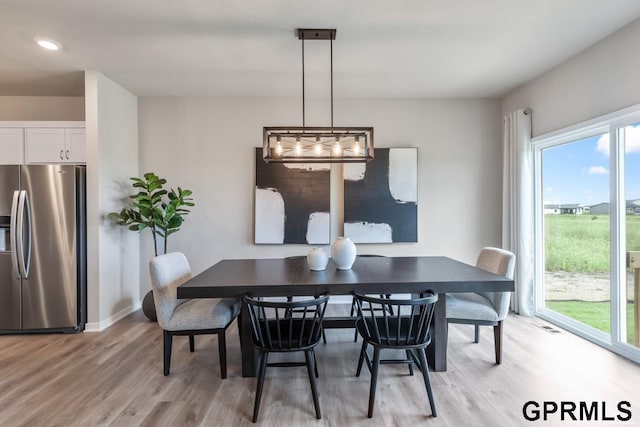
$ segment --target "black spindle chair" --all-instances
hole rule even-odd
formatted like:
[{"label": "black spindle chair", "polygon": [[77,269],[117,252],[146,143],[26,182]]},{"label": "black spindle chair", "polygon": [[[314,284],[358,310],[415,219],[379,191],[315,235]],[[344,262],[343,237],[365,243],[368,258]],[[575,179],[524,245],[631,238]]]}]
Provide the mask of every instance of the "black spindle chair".
[{"label": "black spindle chair", "polygon": [[[356,312],[356,303],[354,298],[351,305],[350,316],[353,317]],[[358,257],[384,257],[384,255],[372,254],[360,254],[362,255],[358,255]],[[391,299],[391,294],[379,294],[381,298]],[[354,342],[357,342],[358,333],[357,328],[354,332]],[[413,373],[412,368],[410,366],[410,370],[411,376]],[[388,309],[392,310],[394,308],[392,307],[388,307]],[[391,315],[393,315],[393,312],[390,312]]]},{"label": "black spindle chair", "polygon": [[[300,260],[304,259],[306,263],[307,256],[306,255],[302,255],[300,256],[289,256],[284,259],[289,260]],[[324,345],[325,344],[327,343],[326,338],[326,336],[323,327],[322,333],[322,337]],[[287,296],[286,298],[287,302],[291,302],[294,300],[292,296]],[[294,309],[292,309],[292,313],[293,312],[297,311]]]},{"label": "black spindle chair", "polygon": [[[309,378],[315,409],[316,417],[320,419],[321,415],[315,379],[318,376],[314,349],[321,339],[322,333],[322,323],[329,295],[306,300],[282,302],[261,300],[247,296],[243,297],[247,306],[252,328],[253,343],[259,354],[259,368],[253,416],[253,422],[257,422],[267,366],[306,366]],[[299,352],[304,352],[306,362],[290,362],[268,363],[268,355],[272,352]]]},{"label": "black spindle chair", "polygon": [[[370,394],[369,399],[368,417],[372,418],[379,365],[394,363],[407,364],[411,365],[415,363],[421,369],[431,409],[432,416],[436,417],[436,410],[430,382],[425,350],[431,341],[430,327],[434,309],[438,296],[428,291],[419,298],[409,299],[389,299],[355,294],[355,298],[358,315],[356,326],[358,333],[363,337],[363,342],[358,363],[356,376],[359,376],[365,360],[371,374]],[[380,360],[380,354],[382,349],[406,350],[407,359]],[[368,345],[373,346],[373,362],[369,357],[367,350]]]}]

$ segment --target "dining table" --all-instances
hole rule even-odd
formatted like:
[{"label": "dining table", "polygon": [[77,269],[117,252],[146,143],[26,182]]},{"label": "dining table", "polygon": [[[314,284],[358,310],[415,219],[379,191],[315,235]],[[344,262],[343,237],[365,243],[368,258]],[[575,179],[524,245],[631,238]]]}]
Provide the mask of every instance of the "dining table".
[{"label": "dining table", "polygon": [[[446,294],[461,292],[508,292],[514,290],[514,281],[504,276],[497,275],[449,257],[441,256],[364,257],[357,257],[350,270],[338,270],[330,259],[325,271],[311,271],[305,258],[239,259],[224,259],[192,277],[177,288],[177,297],[181,299],[196,298],[240,298],[244,295],[259,297],[291,297],[298,296],[368,294],[407,294],[418,295],[429,291],[439,295],[434,311],[431,333],[432,342],[427,349],[427,359],[433,371],[446,371],[448,331],[446,315]],[[257,355],[251,338],[252,330],[246,305],[242,304],[238,323],[242,360],[242,375],[246,377],[255,376]],[[335,318],[325,317],[325,323],[355,327],[355,317]]]}]

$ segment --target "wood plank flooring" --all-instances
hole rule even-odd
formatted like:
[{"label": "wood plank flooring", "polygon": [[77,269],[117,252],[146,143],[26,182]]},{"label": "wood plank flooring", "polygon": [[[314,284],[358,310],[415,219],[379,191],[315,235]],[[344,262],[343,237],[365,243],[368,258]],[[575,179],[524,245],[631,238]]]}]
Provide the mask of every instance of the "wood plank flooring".
[{"label": "wood plank flooring", "polygon": [[[552,334],[534,325],[547,325],[542,320],[512,315],[506,320],[503,365],[494,365],[492,328],[481,328],[481,343],[472,344],[473,328],[466,325],[450,325],[449,371],[430,374],[438,411],[438,418],[431,417],[421,375],[410,377],[406,366],[384,365],[380,370],[373,420],[366,417],[370,376],[366,368],[359,379],[354,376],[361,341],[353,343],[353,330],[327,330],[328,345],[320,344],[317,349],[320,377],[318,381],[322,420],[315,419],[305,368],[269,368],[266,379],[259,424],[277,426],[327,425],[334,426],[407,426],[422,425],[445,426],[503,426],[536,425],[522,418],[522,405],[528,401],[606,401],[608,415],[616,416],[618,401],[630,401],[633,420],[618,425],[633,425],[640,420],[640,366],[566,332]],[[189,353],[187,337],[174,338],[171,376],[162,376],[162,334],[157,324],[148,322],[141,312],[136,312],[101,333],[85,333],[73,335],[38,335],[0,336],[0,426],[215,426],[250,425],[256,380],[241,377],[239,342],[235,324],[227,331],[228,375],[226,380],[220,380],[216,336],[196,336],[196,353]],[[556,413],[544,426],[563,424]]]}]

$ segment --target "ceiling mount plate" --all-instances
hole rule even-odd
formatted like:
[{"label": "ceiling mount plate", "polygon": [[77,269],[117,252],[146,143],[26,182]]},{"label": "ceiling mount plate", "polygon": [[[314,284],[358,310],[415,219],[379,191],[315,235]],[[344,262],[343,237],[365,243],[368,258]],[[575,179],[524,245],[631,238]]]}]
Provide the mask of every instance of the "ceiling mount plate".
[{"label": "ceiling mount plate", "polygon": [[336,36],[336,29],[297,29],[298,38],[301,40],[335,40]]}]

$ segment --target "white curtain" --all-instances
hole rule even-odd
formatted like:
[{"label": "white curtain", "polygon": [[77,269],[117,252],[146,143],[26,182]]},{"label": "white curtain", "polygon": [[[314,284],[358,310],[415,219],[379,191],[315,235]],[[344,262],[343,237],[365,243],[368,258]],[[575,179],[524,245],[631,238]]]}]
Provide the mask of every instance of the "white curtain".
[{"label": "white curtain", "polygon": [[520,109],[505,116],[503,120],[503,225],[502,232],[503,248],[511,251],[516,254],[515,285],[515,290],[511,303],[511,309],[517,313],[524,315],[533,315],[535,310],[533,281],[534,273],[533,245],[534,237],[534,221],[533,162],[533,153],[531,145],[531,111]]}]

